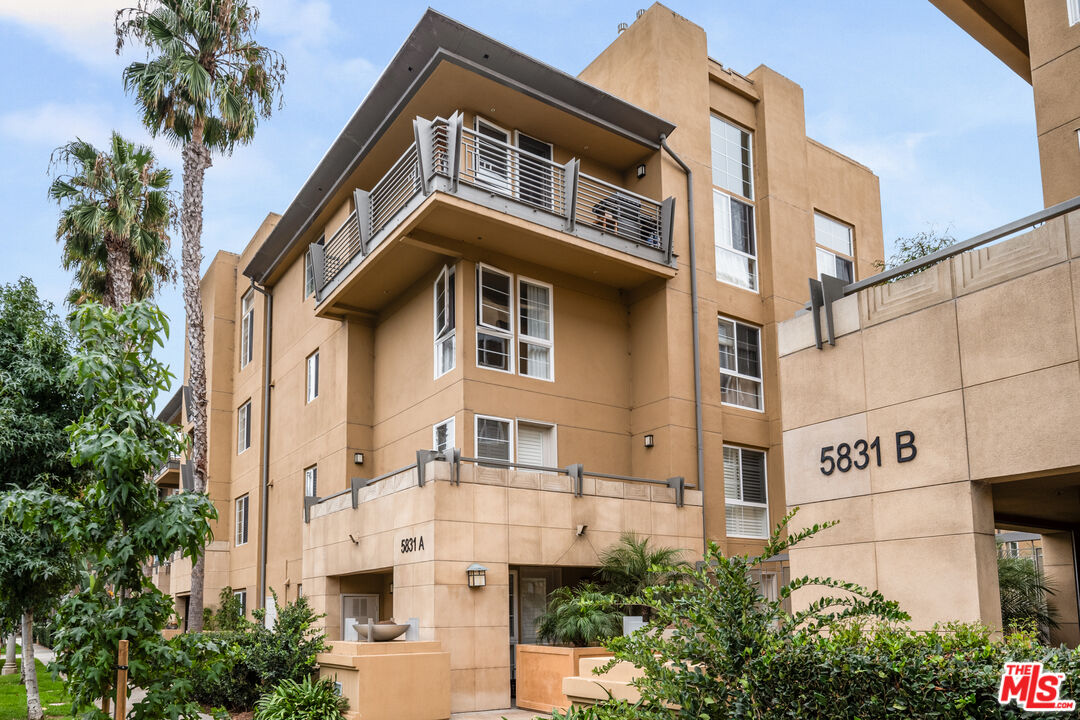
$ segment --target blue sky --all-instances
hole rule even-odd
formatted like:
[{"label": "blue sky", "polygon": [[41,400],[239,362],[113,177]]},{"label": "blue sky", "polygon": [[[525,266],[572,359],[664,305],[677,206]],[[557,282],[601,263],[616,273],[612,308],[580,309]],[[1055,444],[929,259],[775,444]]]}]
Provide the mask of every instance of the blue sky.
[{"label": "blue sky", "polygon": [[[808,135],[868,165],[880,178],[887,253],[895,239],[935,226],[962,239],[1042,208],[1031,88],[925,0],[670,0],[665,4],[706,29],[711,56],[743,74],[764,63],[797,82],[804,88]],[[133,140],[150,141],[119,79],[122,67],[140,54],[115,55],[111,26],[115,10],[126,3],[107,0],[0,0],[0,93],[0,216],[5,220],[0,242],[0,283],[30,276],[44,296],[61,305],[71,279],[59,266],[60,249],[54,239],[57,208],[46,199],[50,151],[77,136],[101,145],[114,127]],[[285,108],[260,127],[255,143],[215,162],[207,175],[203,246],[207,261],[217,250],[241,251],[267,212],[283,210],[428,5],[423,2],[355,0],[253,0],[262,10],[261,42],[282,51],[289,65]],[[433,0],[434,8],[562,70],[576,74],[615,37],[618,22],[630,22],[642,2],[560,0],[516,4],[480,0],[460,4]],[[164,356],[178,374],[182,368],[182,304],[178,287],[171,287],[159,299],[175,326]],[[155,141],[163,162],[174,170],[180,188],[178,149]],[[173,254],[179,255],[179,232]]]}]

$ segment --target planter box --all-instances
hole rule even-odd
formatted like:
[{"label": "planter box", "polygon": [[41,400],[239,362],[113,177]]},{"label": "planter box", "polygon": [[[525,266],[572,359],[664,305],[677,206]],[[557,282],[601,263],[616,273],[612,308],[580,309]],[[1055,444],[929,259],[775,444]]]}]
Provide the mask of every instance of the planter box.
[{"label": "planter box", "polygon": [[520,645],[516,645],[516,701],[517,707],[548,713],[554,708],[564,711],[568,709],[570,701],[563,691],[563,678],[580,676],[579,663],[580,658],[609,657],[613,654],[604,647],[565,647],[541,645]]}]

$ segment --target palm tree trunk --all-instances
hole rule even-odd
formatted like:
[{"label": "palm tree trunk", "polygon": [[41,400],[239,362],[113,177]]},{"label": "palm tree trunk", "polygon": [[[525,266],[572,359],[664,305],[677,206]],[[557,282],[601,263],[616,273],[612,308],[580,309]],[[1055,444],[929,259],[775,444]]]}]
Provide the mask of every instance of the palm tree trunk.
[{"label": "palm tree trunk", "polygon": [[[207,464],[207,416],[204,319],[200,288],[202,215],[203,211],[203,187],[205,171],[211,164],[210,154],[197,130],[192,140],[183,146],[183,200],[181,212],[182,247],[181,270],[183,282],[183,293],[187,322],[186,327],[189,352],[189,382],[193,407],[187,409],[193,424],[194,436],[191,460],[193,466],[194,492],[206,492]],[[205,553],[192,566],[188,621],[190,630],[194,632],[202,631],[203,624]]]},{"label": "palm tree trunk", "polygon": [[33,612],[25,612],[22,618],[22,660],[24,672],[28,714],[28,720],[42,720],[44,716],[43,708],[41,702],[34,658],[32,630]]},{"label": "palm tree trunk", "polygon": [[117,310],[121,309],[132,302],[133,273],[130,254],[127,244],[109,233],[105,239],[107,254],[107,273],[110,299],[112,307]]}]

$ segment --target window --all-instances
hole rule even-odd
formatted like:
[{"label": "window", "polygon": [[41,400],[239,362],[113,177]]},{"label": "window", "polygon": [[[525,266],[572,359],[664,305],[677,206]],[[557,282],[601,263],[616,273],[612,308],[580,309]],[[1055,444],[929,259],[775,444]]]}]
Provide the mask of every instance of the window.
[{"label": "window", "polygon": [[302,597],[303,597],[303,588],[302,584],[298,584],[297,587],[297,597],[298,599]]},{"label": "window", "polygon": [[737,286],[756,291],[757,286],[756,244],[753,206],[741,201],[718,190],[714,190],[714,238],[717,279]]},{"label": "window", "polygon": [[452,417],[444,421],[433,426],[433,449],[440,452],[455,448],[455,419]]},{"label": "window", "polygon": [[250,289],[242,298],[241,346],[241,358],[240,363],[241,369],[245,367],[251,362],[253,355],[253,319],[254,291]]},{"label": "window", "polygon": [[507,419],[485,416],[475,415],[475,450],[477,458],[512,461],[512,422]]},{"label": "window", "polygon": [[447,265],[439,274],[434,287],[434,355],[435,377],[439,377],[455,368],[455,352],[456,348],[455,331],[456,320],[455,271],[453,267]]},{"label": "window", "polygon": [[249,399],[238,409],[238,420],[237,453],[240,454],[247,450],[251,444],[251,403]]},{"label": "window", "polygon": [[767,538],[769,534],[765,452],[724,445],[723,449],[726,517],[727,535],[731,537],[758,538]]},{"label": "window", "polygon": [[304,491],[305,497],[318,497],[317,490],[317,466],[312,466],[304,470]]},{"label": "window", "polygon": [[478,269],[477,320],[477,364],[481,367],[509,372],[513,372],[511,362],[513,329],[512,324],[512,276],[481,265]]},{"label": "window", "polygon": [[547,380],[552,380],[552,319],[551,286],[521,279],[519,283],[519,371],[521,375]]},{"label": "window", "polygon": [[516,462],[528,465],[535,465],[551,467],[557,466],[555,432],[555,427],[551,425],[521,421],[517,422],[517,455]]},{"label": "window", "polygon": [[760,338],[760,328],[720,317],[718,321],[719,356],[722,386],[721,403],[763,411],[762,376]]},{"label": "window", "polygon": [[[477,366],[513,373],[515,336],[512,312],[515,304],[514,276],[481,265],[478,270],[477,319]],[[553,289],[551,285],[523,278],[517,278],[517,372],[523,376],[545,380],[553,380]]]},{"label": "window", "polygon": [[854,254],[853,235],[851,227],[815,212],[814,220],[818,275],[828,275],[839,278],[849,283],[855,281],[853,258]]},{"label": "window", "polygon": [[249,496],[245,495],[236,499],[235,504],[235,546],[247,545],[248,539]]},{"label": "window", "polygon": [[714,115],[711,118],[711,146],[712,180],[714,185],[753,200],[753,173],[751,139],[750,133]]},{"label": "window", "polygon": [[1068,21],[1070,26],[1080,23],[1080,0],[1066,0],[1067,4]]},{"label": "window", "polygon": [[240,590],[233,593],[235,598],[239,600],[241,613],[241,617],[246,617],[247,613],[247,604],[246,599],[247,595],[246,590]]},{"label": "window", "polygon": [[319,351],[317,350],[306,358],[306,402],[310,403],[319,396]]}]

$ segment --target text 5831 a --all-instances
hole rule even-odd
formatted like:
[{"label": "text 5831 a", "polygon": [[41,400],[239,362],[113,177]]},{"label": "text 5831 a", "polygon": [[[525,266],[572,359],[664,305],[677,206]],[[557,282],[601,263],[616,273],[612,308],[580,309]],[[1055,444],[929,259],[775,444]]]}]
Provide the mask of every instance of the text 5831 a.
[{"label": "text 5831 a", "polygon": [[[825,446],[821,448],[820,461],[820,472],[827,477],[835,472],[845,473],[853,469],[860,470],[867,468],[873,461],[878,467],[882,466],[881,436],[876,436],[872,440],[860,439],[852,443],[841,443],[835,446]],[[907,430],[895,432],[896,463],[905,463],[914,460],[917,455],[914,432]]]}]

